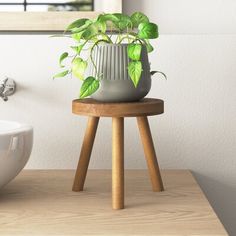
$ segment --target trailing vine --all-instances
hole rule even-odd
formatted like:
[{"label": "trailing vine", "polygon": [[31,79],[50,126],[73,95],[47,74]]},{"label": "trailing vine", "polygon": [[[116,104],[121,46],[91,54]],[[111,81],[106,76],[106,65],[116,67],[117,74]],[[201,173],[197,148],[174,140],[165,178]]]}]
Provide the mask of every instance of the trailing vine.
[{"label": "trailing vine", "polygon": [[[121,13],[107,14],[100,14],[97,18],[92,20],[85,18],[79,19],[70,24],[65,31],[63,36],[71,38],[75,40],[76,45],[71,47],[75,54],[70,57],[68,52],[62,53],[59,60],[59,64],[62,69],[66,66],[63,63],[65,59],[72,57],[70,68],[63,71],[55,75],[54,78],[64,77],[69,74],[71,74],[83,81],[80,91],[80,98],[84,98],[96,92],[99,87],[102,75],[98,75],[97,67],[93,59],[92,55],[94,48],[100,44],[119,44],[126,43],[128,44],[127,53],[130,60],[127,70],[130,77],[135,87],[137,87],[141,77],[142,69],[141,55],[142,47],[146,46],[148,53],[152,52],[154,50],[149,40],[158,38],[158,26],[154,23],[150,22],[147,16],[140,12],[136,12],[129,16]],[[95,76],[90,76],[84,79],[84,75],[88,65],[89,59],[95,69]],[[89,50],[89,56],[87,59],[83,59],[80,54],[84,50]],[[151,74],[158,73],[164,74],[158,71],[152,71]],[[89,49],[85,47],[89,45]]]}]

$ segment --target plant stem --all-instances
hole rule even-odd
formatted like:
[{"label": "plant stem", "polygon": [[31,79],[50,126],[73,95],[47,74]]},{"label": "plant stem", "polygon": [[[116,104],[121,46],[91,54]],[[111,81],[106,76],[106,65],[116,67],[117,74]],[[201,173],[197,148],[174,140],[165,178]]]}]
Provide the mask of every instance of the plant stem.
[{"label": "plant stem", "polygon": [[[123,38],[122,36],[118,43],[119,44],[125,39],[130,39],[130,35],[131,37],[136,37],[134,36],[129,34],[129,36],[126,35],[128,34],[124,35]],[[137,38],[133,38],[135,39]]]},{"label": "plant stem", "polygon": [[103,39],[100,39],[102,40],[98,40],[91,48],[90,53],[90,59],[95,69],[95,78],[97,78],[98,74],[97,66],[96,65],[93,59],[92,54],[94,49],[100,42],[104,42],[108,43],[109,42]]},{"label": "plant stem", "polygon": [[127,35],[128,43],[130,43],[129,30],[127,26]]}]

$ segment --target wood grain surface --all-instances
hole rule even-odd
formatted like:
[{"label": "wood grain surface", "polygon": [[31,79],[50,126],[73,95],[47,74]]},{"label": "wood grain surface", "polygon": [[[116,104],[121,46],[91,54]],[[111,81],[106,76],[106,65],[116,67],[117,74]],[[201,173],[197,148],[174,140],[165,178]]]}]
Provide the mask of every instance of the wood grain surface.
[{"label": "wood grain surface", "polygon": [[137,117],[137,121],[141,138],[143,145],[145,155],[147,164],[149,170],[149,174],[151,179],[153,191],[160,192],[160,191],[164,191],[164,188],[160,172],[159,165],[157,159],[153,141],[149,124],[148,119],[147,117]]},{"label": "wood grain surface", "polygon": [[24,171],[12,182],[3,189],[0,190],[0,236],[17,235],[25,236],[80,235],[168,235],[188,236],[192,235],[205,236],[227,235],[222,225],[189,171],[174,171],[172,170],[162,171],[163,180],[165,187],[165,191],[161,192],[152,192],[150,186],[148,173],[144,170],[126,171],[125,196],[126,194],[126,209],[118,211],[111,210],[111,171],[100,171],[92,170],[88,171],[87,181],[83,192],[71,192],[71,185],[73,181],[75,171],[63,171]]},{"label": "wood grain surface", "polygon": [[80,115],[90,116],[105,117],[127,117],[148,116],[162,114],[164,111],[164,104],[163,100],[150,98],[145,98],[142,100],[138,102],[115,103],[104,103],[96,101],[90,98],[86,98],[88,99],[77,99],[72,102],[72,109],[73,113]]},{"label": "wood grain surface", "polygon": [[115,118],[112,118],[112,203],[113,209],[123,209],[124,207],[124,118],[117,117],[113,117]]},{"label": "wood grain surface", "polygon": [[90,159],[94,142],[98,125],[99,121],[99,117],[89,117],[88,120],[87,126],[83,142],[81,149],[79,160],[75,176],[74,183],[72,189],[74,191],[83,191],[85,181],[89,164]]},{"label": "wood grain surface", "polygon": [[116,12],[122,12],[122,0],[109,0],[109,4],[106,4],[106,0],[99,0],[101,3],[99,7],[100,10],[96,11],[79,11],[47,12],[0,12],[0,32],[20,32],[18,31],[33,32],[42,31],[47,32],[60,31],[64,31],[69,24],[74,21],[80,18],[87,18],[92,19],[96,17],[103,12],[111,13]]},{"label": "wood grain surface", "polygon": [[0,31],[11,32],[24,31],[29,32],[43,31],[47,32],[47,31],[51,32],[56,31],[64,31],[69,24],[79,18],[94,18],[102,12],[0,12]]}]

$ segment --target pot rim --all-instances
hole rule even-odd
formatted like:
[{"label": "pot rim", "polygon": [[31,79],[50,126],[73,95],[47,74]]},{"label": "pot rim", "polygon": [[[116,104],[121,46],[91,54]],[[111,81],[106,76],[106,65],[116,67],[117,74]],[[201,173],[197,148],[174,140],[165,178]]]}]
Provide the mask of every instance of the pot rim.
[{"label": "pot rim", "polygon": [[[123,47],[121,46],[126,47],[132,43],[124,43],[120,44],[116,43],[108,43],[104,42],[103,44],[97,44],[98,47],[102,47],[106,46],[113,47]],[[141,47],[145,47],[145,45],[144,44],[139,44],[143,46]],[[91,42],[90,44],[92,44]]]}]

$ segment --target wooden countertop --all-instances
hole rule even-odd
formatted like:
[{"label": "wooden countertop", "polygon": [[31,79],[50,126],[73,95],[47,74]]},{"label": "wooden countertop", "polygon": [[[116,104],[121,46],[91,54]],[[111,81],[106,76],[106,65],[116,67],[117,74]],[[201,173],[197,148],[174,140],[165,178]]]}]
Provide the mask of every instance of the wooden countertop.
[{"label": "wooden countertop", "polygon": [[185,170],[166,170],[162,171],[162,175],[165,186],[165,192],[152,192],[148,174],[145,170],[134,170],[125,172],[126,177],[125,179],[126,209],[118,211],[111,210],[111,172],[107,171],[89,170],[85,186],[85,191],[77,193],[71,191],[72,184],[75,171],[68,170],[48,171],[23,171],[15,180],[0,191],[0,236],[12,235],[31,236],[63,235],[67,236],[72,235],[170,235],[181,235],[216,236],[228,235],[196,182],[190,172]]}]

